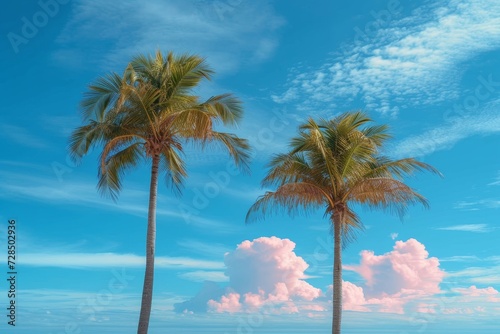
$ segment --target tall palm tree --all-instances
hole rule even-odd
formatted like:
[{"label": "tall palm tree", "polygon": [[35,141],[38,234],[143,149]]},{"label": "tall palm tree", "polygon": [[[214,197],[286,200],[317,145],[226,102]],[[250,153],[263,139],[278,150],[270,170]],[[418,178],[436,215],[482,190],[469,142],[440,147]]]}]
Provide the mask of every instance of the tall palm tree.
[{"label": "tall palm tree", "polygon": [[333,301],[332,334],[339,334],[341,329],[342,285],[342,272],[341,249],[354,237],[354,233],[363,226],[358,216],[353,210],[353,206],[359,204],[377,208],[395,210],[400,214],[404,214],[409,204],[417,202],[427,205],[425,198],[402,182],[402,178],[418,170],[427,170],[438,173],[433,167],[412,158],[393,160],[380,154],[380,149],[388,137],[386,125],[369,125],[371,119],[361,112],[352,112],[343,114],[330,120],[321,120],[317,122],[312,119],[300,126],[298,136],[291,139],[289,153],[275,155],[269,165],[269,171],[261,185],[268,187],[277,187],[276,191],[268,191],[253,204],[247,215],[247,222],[263,217],[266,213],[284,210],[291,215],[320,208],[325,208],[325,216],[329,218],[334,236]]},{"label": "tall palm tree", "polygon": [[202,58],[194,55],[186,55],[175,56],[172,52],[164,56],[159,50],[154,57],[142,55],[135,57],[127,67],[122,76],[112,73],[100,78],[90,86],[81,104],[84,125],[75,129],[70,140],[70,152],[75,159],[79,159],[95,146],[102,147],[99,166],[98,187],[103,194],[109,194],[114,200],[121,189],[123,174],[144,160],[151,162],[151,172],[146,245],[146,265],[138,332],[147,334],[152,302],[156,229],[156,211],[158,178],[160,173],[164,173],[168,185],[178,194],[187,175],[183,155],[183,146],[188,142],[198,143],[203,147],[210,143],[215,143],[227,150],[237,165],[248,171],[249,147],[247,141],[229,133],[216,131],[213,127],[219,124],[235,127],[243,114],[241,102],[229,93],[212,97],[205,101],[201,100],[191,92],[203,79],[210,79],[213,72]]}]

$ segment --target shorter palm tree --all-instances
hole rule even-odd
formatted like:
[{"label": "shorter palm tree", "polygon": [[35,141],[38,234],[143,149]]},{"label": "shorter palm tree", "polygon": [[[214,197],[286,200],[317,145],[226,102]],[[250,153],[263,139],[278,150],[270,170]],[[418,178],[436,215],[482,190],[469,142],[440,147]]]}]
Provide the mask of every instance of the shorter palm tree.
[{"label": "shorter palm tree", "polygon": [[341,249],[354,237],[354,233],[363,226],[358,216],[353,210],[354,204],[367,205],[373,208],[394,210],[402,216],[406,211],[409,204],[420,203],[428,205],[424,197],[402,182],[403,177],[420,170],[438,171],[429,165],[410,158],[394,160],[380,154],[380,149],[389,137],[386,125],[370,126],[371,119],[361,112],[349,112],[329,120],[321,120],[317,122],[312,119],[299,127],[299,135],[291,139],[289,153],[275,155],[269,165],[269,172],[261,184],[266,187],[277,187],[276,191],[269,191],[259,198],[248,211],[246,221],[250,222],[268,213],[283,210],[292,215],[305,211],[323,208],[331,224],[334,236],[333,305],[332,334],[339,334],[341,326],[342,286],[342,272]]}]

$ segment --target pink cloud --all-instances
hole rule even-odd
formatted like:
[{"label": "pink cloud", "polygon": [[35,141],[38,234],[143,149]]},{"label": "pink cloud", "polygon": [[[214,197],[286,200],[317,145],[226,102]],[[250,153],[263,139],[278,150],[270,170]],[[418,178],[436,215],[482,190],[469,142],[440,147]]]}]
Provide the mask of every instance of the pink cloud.
[{"label": "pink cloud", "polygon": [[220,302],[217,302],[213,300],[208,301],[208,305],[210,309],[214,311],[219,313],[226,312],[232,313],[241,311],[242,306],[239,301],[241,296],[237,293],[230,293],[221,297]]},{"label": "pink cloud", "polygon": [[[230,281],[226,288],[217,289],[217,286],[209,286],[191,301],[179,304],[178,310],[194,310],[193,305],[203,305],[207,311],[220,313],[257,312],[269,314],[300,313],[311,317],[326,316],[331,309],[332,286],[330,285],[325,295],[317,288],[308,283],[304,272],[309,266],[301,257],[294,254],[295,243],[289,240],[275,237],[262,237],[252,241],[246,240],[239,244],[235,250],[225,254],[226,274]],[[431,257],[423,244],[414,239],[403,241],[397,241],[391,251],[377,256],[373,251],[361,251],[359,265],[344,266],[344,269],[355,271],[364,279],[364,283],[343,282],[343,308],[348,311],[367,312],[379,312],[403,314],[409,312],[455,314],[492,313],[492,302],[500,302],[500,293],[492,287],[480,288],[475,286],[452,290],[461,296],[450,297],[444,310],[442,302],[447,297],[441,294],[440,284],[446,273],[441,269],[438,258]]]},{"label": "pink cloud", "polygon": [[307,305],[304,305],[299,308],[302,310],[308,310],[313,311],[322,312],[326,310],[324,306],[317,304],[311,304]]},{"label": "pink cloud", "polygon": [[[365,306],[367,302],[364,295],[363,288],[360,287],[348,281],[344,281],[342,285],[343,305],[343,309],[346,310],[367,312],[371,310]],[[331,296],[331,291],[332,285],[329,289],[329,293]]]},{"label": "pink cloud", "polygon": [[360,274],[365,280],[365,294],[371,297],[378,297],[395,294],[404,290],[413,290],[421,294],[425,294],[432,295],[440,292],[439,286],[445,274],[439,267],[439,260],[434,257],[429,258],[429,254],[426,250],[423,244],[414,239],[410,239],[405,242],[401,241],[397,241],[392,251],[382,255],[375,255],[373,251],[361,251],[361,262],[359,266],[344,266],[345,269],[354,271]]},{"label": "pink cloud", "polygon": [[[297,313],[299,310],[295,303],[299,301],[311,301],[321,296],[321,290],[312,286],[304,280],[305,276],[304,271],[308,268],[308,264],[294,252],[295,243],[288,239],[282,239],[275,237],[262,237],[251,241],[247,240],[238,245],[235,251],[225,253],[226,274],[229,278],[229,291],[219,301],[210,300],[208,305],[211,312],[238,312],[242,310],[249,311],[259,309],[265,306],[269,308],[269,312]],[[237,307],[234,299],[237,294],[239,307]]]},{"label": "pink cloud", "polygon": [[458,288],[454,291],[458,292],[464,296],[471,297],[478,297],[487,296],[489,300],[494,301],[498,301],[498,298],[496,298],[500,293],[495,289],[493,287],[483,288],[478,288],[474,285],[467,288]]},{"label": "pink cloud", "polygon": [[[436,294],[440,292],[439,286],[445,274],[439,267],[439,260],[434,257],[430,257],[423,244],[414,239],[405,241],[397,241],[392,251],[381,255],[375,255],[373,251],[361,251],[361,265],[353,266],[344,266],[344,269],[355,271],[364,278],[365,283],[362,288],[351,283],[347,285],[347,307],[351,310],[367,310],[367,305],[373,305],[372,309],[382,312],[397,313],[403,314],[405,305],[411,301]],[[427,308],[425,312],[432,312]]]},{"label": "pink cloud", "polygon": [[433,314],[437,313],[436,310],[437,304],[430,303],[432,304],[426,303],[418,303],[417,308],[417,312],[422,313],[428,313]]},{"label": "pink cloud", "polygon": [[[459,301],[463,304],[467,304],[480,303],[484,305],[491,303],[500,303],[500,292],[492,287],[482,288],[478,288],[474,285],[467,288],[457,288],[453,291],[460,293],[462,296]],[[480,310],[486,310],[483,306],[479,306],[474,309],[480,312]]]}]

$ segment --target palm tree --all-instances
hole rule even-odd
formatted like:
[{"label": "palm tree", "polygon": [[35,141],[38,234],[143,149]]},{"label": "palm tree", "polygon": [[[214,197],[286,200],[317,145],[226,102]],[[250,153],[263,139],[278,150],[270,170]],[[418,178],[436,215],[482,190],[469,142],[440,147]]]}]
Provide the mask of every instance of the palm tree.
[{"label": "palm tree", "polygon": [[116,199],[122,185],[122,178],[127,171],[145,160],[151,163],[151,172],[146,245],[146,265],[138,332],[147,334],[152,302],[156,229],[156,208],[158,179],[160,172],[165,175],[167,183],[175,193],[180,194],[183,181],[187,175],[183,154],[183,145],[189,142],[197,143],[204,147],[210,143],[215,143],[227,150],[237,165],[248,171],[249,147],[247,141],[229,133],[216,131],[213,127],[218,125],[236,126],[243,113],[241,102],[231,94],[225,94],[212,97],[205,101],[200,101],[199,97],[192,94],[192,89],[196,87],[202,79],[210,79],[213,72],[201,57],[193,55],[184,55],[176,56],[171,52],[165,56],[159,50],[155,56],[140,55],[134,58],[121,76],[113,73],[100,78],[90,86],[81,104],[84,125],[75,129],[70,139],[70,152],[75,159],[79,159],[93,147],[98,146],[102,147],[99,166],[98,187],[102,193]]},{"label": "palm tree", "polygon": [[276,191],[268,191],[255,202],[248,212],[247,222],[263,217],[266,213],[284,210],[291,215],[320,208],[325,208],[325,216],[329,218],[334,236],[333,300],[332,334],[339,334],[341,326],[342,288],[342,272],[341,249],[354,237],[354,233],[363,226],[352,206],[359,204],[377,208],[394,210],[403,216],[409,204],[417,202],[427,205],[426,199],[402,182],[402,177],[423,169],[438,173],[433,167],[412,158],[393,160],[379,154],[380,149],[388,137],[386,125],[370,126],[371,119],[361,112],[352,112],[343,114],[330,120],[321,120],[317,122],[312,119],[299,127],[299,135],[291,139],[289,153],[275,155],[269,165],[269,172],[261,184],[267,187],[277,187]]}]

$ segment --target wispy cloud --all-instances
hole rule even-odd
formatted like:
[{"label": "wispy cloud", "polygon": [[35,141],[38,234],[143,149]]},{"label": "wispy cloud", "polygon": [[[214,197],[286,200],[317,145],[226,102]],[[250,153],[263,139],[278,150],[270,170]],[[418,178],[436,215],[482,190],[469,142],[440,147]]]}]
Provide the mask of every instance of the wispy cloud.
[{"label": "wispy cloud", "polygon": [[464,224],[462,225],[458,225],[450,226],[446,227],[436,228],[436,230],[455,231],[471,232],[476,233],[484,233],[492,231],[494,229],[485,224]]},{"label": "wispy cloud", "polygon": [[462,70],[459,65],[478,55],[500,47],[500,20],[497,14],[500,10],[500,3],[495,0],[473,0],[469,1],[449,0],[439,5],[424,5],[411,16],[390,22],[388,28],[378,30],[372,38],[366,38],[363,42],[347,45],[343,54],[327,62],[317,69],[305,69],[297,68],[293,70],[285,92],[274,96],[274,100],[279,103],[295,101],[304,109],[317,109],[345,104],[360,98],[368,110],[375,110],[384,114],[395,114],[402,108],[429,104],[456,98],[459,92],[459,79]]},{"label": "wispy cloud", "polygon": [[454,208],[456,209],[468,211],[474,211],[487,208],[492,209],[500,208],[500,200],[498,199],[482,199],[484,200],[470,201],[461,201],[455,204]]},{"label": "wispy cloud", "polygon": [[[27,253],[23,255],[23,265],[28,266],[58,267],[69,268],[95,268],[118,267],[128,268],[131,267],[144,267],[145,263],[145,257],[132,254],[102,253],[69,253],[65,254],[53,253]],[[155,259],[155,267],[161,268],[178,269],[220,269],[224,268],[223,262],[203,260],[186,257],[175,257],[157,256]]]},{"label": "wispy cloud", "polygon": [[204,242],[192,239],[186,239],[176,242],[179,246],[188,250],[193,253],[206,256],[210,256],[222,258],[226,252],[230,251],[231,249],[222,244],[214,242]]},{"label": "wispy cloud", "polygon": [[210,281],[215,282],[225,282],[229,281],[229,277],[225,275],[223,271],[207,271],[201,270],[199,271],[195,271],[183,273],[178,276],[180,277],[191,281],[198,282]]},{"label": "wispy cloud", "polygon": [[[276,31],[285,22],[277,15],[266,0],[230,2],[218,2],[198,0],[184,1],[167,1],[157,0],[142,2],[135,0],[121,1],[118,7],[114,3],[95,0],[73,2],[73,10],[69,22],[58,40],[61,49],[54,56],[56,60],[64,62],[68,59],[74,62],[76,58],[81,62],[91,59],[109,68],[113,68],[118,64],[122,64],[139,52],[150,52],[160,47],[179,52],[193,52],[209,58],[209,63],[216,68],[218,72],[233,71],[245,63],[259,62],[271,56],[278,43]],[[101,50],[85,48],[85,56],[79,52],[82,41],[103,42],[110,47],[104,54]]]},{"label": "wispy cloud", "polygon": [[500,172],[498,172],[498,176],[493,180],[494,181],[488,184],[490,186],[499,186],[500,184]]},{"label": "wispy cloud", "polygon": [[500,266],[471,267],[466,268],[462,270],[447,273],[447,277],[457,277],[461,278],[461,281],[465,280],[472,283],[483,284],[500,284]]},{"label": "wispy cloud", "polygon": [[6,138],[10,141],[16,144],[19,144],[26,147],[39,148],[45,148],[49,146],[47,142],[43,139],[29,131],[27,128],[21,127],[15,125],[7,124],[0,124],[0,136]]},{"label": "wispy cloud", "polygon": [[445,258],[440,258],[440,262],[472,262],[481,261],[480,257],[467,255],[465,256],[453,256]]},{"label": "wispy cloud", "polygon": [[487,106],[477,114],[470,114],[465,117],[457,118],[444,124],[428,130],[418,135],[408,137],[395,145],[390,153],[396,157],[407,157],[405,156],[420,157],[442,150],[451,148],[460,141],[471,136],[478,135],[486,135],[500,132],[500,114],[497,112],[500,107],[500,101],[494,101]]},{"label": "wispy cloud", "polygon": [[[148,196],[148,192],[144,190],[138,190],[130,187],[123,190],[117,203],[113,202],[111,199],[103,200],[96,189],[94,181],[87,182],[77,181],[73,181],[57,182],[55,178],[45,177],[34,177],[12,173],[0,172],[0,174],[5,175],[8,181],[0,184],[0,197],[5,196],[25,198],[40,201],[55,203],[68,203],[79,206],[98,207],[109,210],[117,210],[140,216],[147,216],[148,208],[147,202]],[[187,223],[196,226],[212,230],[216,228],[218,233],[230,233],[237,228],[233,225],[228,224],[219,221],[197,215],[191,214],[188,221],[183,211],[179,209],[181,202],[174,196],[158,195],[158,207],[156,212],[158,216],[175,217],[177,222]],[[161,207],[167,207],[172,209],[164,209]]]},{"label": "wispy cloud", "polygon": [[46,115],[42,117],[41,121],[45,129],[62,137],[68,138],[72,131],[77,126],[79,121],[79,117],[75,114],[74,116],[62,116]]}]

